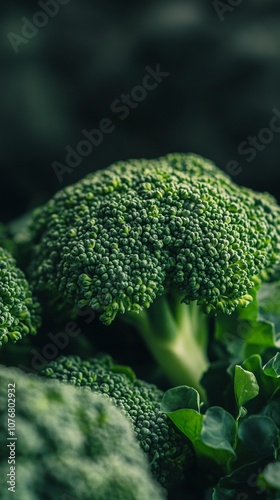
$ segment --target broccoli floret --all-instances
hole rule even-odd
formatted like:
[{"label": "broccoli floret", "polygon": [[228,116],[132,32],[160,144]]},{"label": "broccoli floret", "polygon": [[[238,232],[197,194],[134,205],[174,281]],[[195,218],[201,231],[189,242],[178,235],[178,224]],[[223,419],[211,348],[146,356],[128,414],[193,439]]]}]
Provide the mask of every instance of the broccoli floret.
[{"label": "broccoli floret", "polygon": [[[15,486],[16,498],[23,500],[61,500],[70,498],[80,500],[140,500],[153,498],[160,500],[166,499],[165,491],[152,477],[145,455],[140,448],[129,422],[116,407],[102,396],[61,384],[61,383],[27,375],[20,371],[0,366],[0,463],[1,473],[0,478],[1,500],[9,500],[12,494],[7,488],[15,485],[6,483],[11,466],[16,466]],[[7,424],[7,397],[17,400],[15,416],[17,440],[7,440],[8,435]],[[15,449],[7,446],[15,442]],[[7,462],[15,457],[15,464]]]},{"label": "broccoli floret", "polygon": [[211,162],[193,154],[171,154],[155,160],[133,160],[117,163],[108,168],[89,175],[75,184],[60,191],[45,205],[35,212],[32,225],[32,242],[35,247],[30,273],[35,289],[67,302],[72,312],[85,305],[101,312],[100,320],[109,325],[119,313],[140,331],[148,346],[173,383],[191,385],[203,393],[199,380],[209,364],[206,353],[207,341],[207,317],[200,312],[215,314],[219,311],[230,314],[239,306],[247,306],[252,299],[250,292],[257,279],[262,281],[279,258],[280,211],[274,199],[268,194],[259,194],[236,185]]},{"label": "broccoli floret", "polygon": [[131,369],[115,364],[110,356],[103,355],[85,361],[76,356],[62,357],[50,363],[47,368],[42,371],[42,375],[56,379],[75,386],[90,387],[92,391],[106,396],[129,417],[132,423],[137,437],[143,450],[148,453],[152,471],[156,479],[165,486],[178,482],[182,479],[187,469],[193,464],[194,458],[193,450],[188,440],[179,433],[165,414],[160,411],[160,404],[164,393],[154,385],[136,378]]},{"label": "broccoli floret", "polygon": [[31,290],[23,272],[17,267],[16,262],[7,250],[0,248],[0,346],[9,341],[15,342],[28,334],[35,334],[41,323],[40,314],[40,308],[38,302],[33,298]]}]

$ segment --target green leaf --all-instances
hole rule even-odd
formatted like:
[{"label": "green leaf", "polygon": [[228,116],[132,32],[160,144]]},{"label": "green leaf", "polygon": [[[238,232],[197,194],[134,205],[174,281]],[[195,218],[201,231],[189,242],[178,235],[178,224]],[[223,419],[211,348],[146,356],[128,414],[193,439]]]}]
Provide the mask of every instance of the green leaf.
[{"label": "green leaf", "polygon": [[259,319],[267,320],[273,323],[275,326],[276,335],[280,333],[280,281],[270,283],[264,283],[261,287],[258,293],[257,298],[259,306]]},{"label": "green leaf", "polygon": [[259,376],[260,377],[262,373],[262,360],[260,355],[256,354],[255,354],[246,359],[242,364],[243,367],[249,371],[253,372],[256,377],[257,381]]},{"label": "green leaf", "polygon": [[227,451],[233,457],[235,457],[235,452],[233,448],[236,438],[236,423],[232,415],[220,407],[212,407],[207,410],[203,420],[203,423],[201,433],[201,441],[208,446],[214,449]]},{"label": "green leaf", "polygon": [[134,371],[128,366],[122,365],[115,365],[111,367],[111,371],[117,373],[123,374],[126,375],[133,383],[136,379],[136,376]]},{"label": "green leaf", "polygon": [[255,375],[250,371],[244,370],[241,366],[237,365],[235,368],[234,379],[234,390],[236,402],[239,408],[245,404],[248,401],[254,398],[258,395],[259,391],[259,387]]},{"label": "green leaf", "polygon": [[272,462],[265,467],[263,471],[259,476],[258,478],[258,482],[259,486],[264,486],[271,489],[275,490],[280,491],[280,462]]},{"label": "green leaf", "polygon": [[242,364],[242,367],[247,370],[253,372],[257,380],[259,387],[259,394],[256,399],[252,401],[255,411],[260,411],[280,390],[279,358],[279,352],[262,368],[262,361],[260,355],[254,355],[245,360]]},{"label": "green leaf", "polygon": [[263,368],[264,373],[269,376],[275,378],[279,378],[280,376],[280,353],[278,352],[273,358],[269,360]]},{"label": "green leaf", "polygon": [[191,409],[199,411],[200,403],[200,397],[198,392],[194,389],[190,387],[186,386],[177,386],[166,391],[163,397],[161,404],[161,411],[168,413],[182,409]]},{"label": "green leaf", "polygon": [[222,500],[226,499],[233,500],[243,500],[258,499],[260,495],[264,492],[263,488],[258,487],[257,482],[257,478],[263,467],[264,459],[260,459],[260,460],[245,464],[239,467],[223,477],[219,481],[213,492],[212,499],[217,500]]},{"label": "green leaf", "polygon": [[248,325],[248,333],[246,339],[246,343],[250,345],[250,344],[254,344],[259,346],[270,347],[275,347],[275,339],[274,326],[272,322],[257,320],[259,321],[249,321],[245,323]]},{"label": "green leaf", "polygon": [[280,429],[280,400],[278,399],[274,400],[272,400],[269,404],[265,406],[261,412],[262,415],[265,415],[271,418]]},{"label": "green leaf", "polygon": [[[216,487],[213,492],[212,496],[212,500],[236,500],[237,496],[237,494],[236,490],[231,490],[223,489],[219,487]],[[245,496],[244,499],[246,498]]]},{"label": "green leaf", "polygon": [[233,447],[236,437],[236,429],[235,422],[232,416],[220,407],[210,407],[204,416],[193,409],[183,409],[166,413],[179,430],[192,442],[196,455],[197,461],[200,467],[204,469],[206,474],[219,477],[223,474],[227,472],[227,464],[236,456]]},{"label": "green leaf", "polygon": [[245,446],[251,451],[260,457],[269,456],[274,454],[276,440],[278,439],[279,433],[278,429],[275,423],[270,417],[263,415],[252,415],[247,418],[239,425],[238,436]]},{"label": "green leaf", "polygon": [[239,362],[253,354],[263,354],[266,349],[272,347],[280,347],[280,339],[277,343],[277,334],[280,333],[280,281],[276,284],[268,284],[262,285],[261,289],[257,292],[258,285],[249,291],[254,300],[245,308],[239,307],[232,315],[218,314],[215,325],[215,338],[223,343],[229,353],[232,357],[232,361]]},{"label": "green leaf", "polygon": [[231,316],[221,315],[217,317],[215,328],[215,338],[223,343],[233,360],[238,361],[243,360],[247,357],[253,354],[261,354],[268,348],[277,346],[274,323],[262,320],[254,320],[242,319],[237,313],[233,313]]},{"label": "green leaf", "polygon": [[202,427],[203,415],[192,409],[181,409],[183,410],[172,411],[171,413],[167,413],[168,416],[173,422],[179,430],[191,440],[193,444],[197,441],[200,441],[200,435]]}]

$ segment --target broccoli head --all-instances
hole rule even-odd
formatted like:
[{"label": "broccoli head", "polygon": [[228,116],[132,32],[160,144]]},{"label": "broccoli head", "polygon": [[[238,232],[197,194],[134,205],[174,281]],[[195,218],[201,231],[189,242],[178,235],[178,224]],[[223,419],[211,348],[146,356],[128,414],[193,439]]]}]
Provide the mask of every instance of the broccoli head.
[{"label": "broccoli head", "polygon": [[188,468],[193,464],[194,458],[193,449],[188,440],[183,437],[181,433],[177,431],[165,414],[160,411],[160,404],[164,393],[154,385],[138,379],[130,368],[115,364],[110,356],[104,355],[84,361],[75,356],[61,357],[57,360],[50,363],[47,368],[42,371],[42,375],[56,379],[75,386],[91,388],[93,392],[105,395],[131,420],[137,437],[143,450],[148,453],[152,471],[156,479],[165,486],[169,486],[173,483],[179,482]]},{"label": "broccoli head", "polygon": [[[193,154],[170,154],[165,157],[152,160],[132,160],[118,163],[89,175],[75,184],[60,191],[45,205],[35,212],[31,228],[32,241],[35,246],[30,272],[31,279],[35,289],[67,303],[72,311],[85,305],[101,312],[100,319],[108,325],[121,314],[138,328],[159,363],[164,367],[174,383],[198,386],[198,381],[208,362],[205,353],[205,318],[200,314],[197,324],[197,304],[204,312],[215,314],[219,311],[230,314],[239,306],[247,306],[251,300],[250,292],[256,281],[264,279],[279,257],[280,209],[269,194],[260,194],[238,186],[211,162]],[[195,311],[182,311],[182,303],[195,305]]]},{"label": "broccoli head", "polygon": [[15,342],[28,334],[35,334],[40,325],[40,308],[38,302],[33,298],[31,290],[27,281],[22,271],[17,267],[16,262],[7,250],[0,248],[0,346],[9,341]]},{"label": "broccoli head", "polygon": [[[9,500],[12,492],[7,489],[13,486],[6,482],[11,466],[15,466],[15,491],[20,500],[65,500],[69,499],[86,500],[142,500],[146,498],[165,499],[166,495],[161,486],[153,479],[145,456],[136,440],[130,423],[112,403],[99,395],[34,376],[27,375],[17,370],[0,366],[0,465],[1,469],[0,486],[2,500]],[[16,432],[17,440],[7,440],[7,396],[12,389],[11,397],[16,399]],[[15,449],[6,445],[14,443]],[[16,463],[13,465],[14,453]]]}]

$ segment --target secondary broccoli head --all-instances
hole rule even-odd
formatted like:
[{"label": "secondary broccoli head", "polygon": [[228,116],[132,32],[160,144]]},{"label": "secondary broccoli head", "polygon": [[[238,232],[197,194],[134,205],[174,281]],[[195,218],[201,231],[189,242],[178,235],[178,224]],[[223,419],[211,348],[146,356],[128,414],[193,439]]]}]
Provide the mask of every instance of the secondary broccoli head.
[{"label": "secondary broccoli head", "polygon": [[92,391],[105,395],[128,416],[132,423],[137,437],[143,450],[148,453],[152,471],[156,479],[165,486],[180,481],[187,469],[193,464],[194,458],[193,450],[188,441],[174,427],[172,423],[160,409],[160,404],[164,393],[156,387],[141,380],[136,379],[132,371],[126,367],[116,365],[110,356],[105,355],[82,362],[78,356],[60,357],[57,361],[52,361],[42,374],[76,386],[90,387]]},{"label": "secondary broccoli head", "polygon": [[[1,470],[0,487],[2,500],[10,499],[11,493],[6,482],[12,463],[8,464],[8,456],[12,461],[15,451],[16,461],[16,497],[22,500],[55,500],[59,499],[100,500],[140,500],[151,498],[162,500],[166,498],[165,492],[152,478],[146,458],[136,440],[130,424],[120,411],[107,400],[99,395],[61,384],[56,381],[50,381],[28,376],[19,371],[0,366],[0,466]],[[16,399],[16,433],[15,450],[6,446],[14,441],[7,442],[7,397]]]},{"label": "secondary broccoli head", "polygon": [[22,271],[18,268],[14,259],[6,250],[0,248],[0,346],[10,340],[14,342],[28,334],[35,334],[40,325],[39,305],[33,297],[28,283]]},{"label": "secondary broccoli head", "polygon": [[86,305],[102,312],[101,320],[109,325],[118,313],[137,312],[149,307],[155,299],[170,290],[179,293],[185,303],[196,301],[204,307],[205,311],[215,313],[220,310],[229,314],[239,305],[247,305],[251,299],[247,292],[254,286],[254,277],[271,268],[277,260],[279,252],[279,208],[272,197],[237,186],[211,162],[194,155],[180,154],[171,154],[156,160],[134,160],[117,163],[106,169],[93,173],[77,183],[60,191],[44,206],[35,212],[32,229],[33,239],[36,245],[31,268],[31,278],[37,290],[46,291],[52,295],[57,294],[75,308]]}]

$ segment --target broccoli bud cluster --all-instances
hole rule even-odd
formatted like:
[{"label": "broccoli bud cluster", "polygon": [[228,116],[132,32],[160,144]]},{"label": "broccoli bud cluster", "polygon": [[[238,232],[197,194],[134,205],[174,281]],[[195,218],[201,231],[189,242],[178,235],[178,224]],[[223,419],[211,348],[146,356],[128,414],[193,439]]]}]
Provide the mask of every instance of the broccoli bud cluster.
[{"label": "broccoli bud cluster", "polygon": [[193,464],[194,458],[192,447],[187,439],[179,432],[175,428],[166,415],[160,411],[160,403],[164,393],[153,385],[139,379],[136,379],[131,369],[115,364],[110,356],[104,355],[84,361],[75,356],[61,357],[56,361],[51,362],[47,368],[42,371],[42,375],[76,386],[89,388],[94,392],[105,395],[119,408],[123,411],[133,424],[134,430],[142,448],[149,456],[152,471],[155,478],[165,486],[178,482],[182,479],[187,469]]},{"label": "broccoli bud cluster", "polygon": [[30,272],[31,279],[36,289],[58,295],[74,308],[88,306],[102,312],[101,320],[109,325],[118,313],[137,313],[151,305],[156,298],[171,290],[179,294],[186,304],[196,300],[208,314],[220,311],[230,314],[240,305],[245,306],[251,301],[250,290],[253,286],[256,278],[262,279],[279,258],[280,209],[269,194],[259,194],[236,185],[211,162],[195,155],[187,154],[170,154],[165,157],[154,160],[133,160],[117,163],[108,168],[91,174],[79,182],[60,191],[44,206],[35,212],[32,227],[33,241],[36,245]]},{"label": "broccoli bud cluster", "polygon": [[[1,500],[10,500],[13,490],[19,500],[110,500],[141,500],[145,499],[166,500],[166,492],[153,478],[145,455],[140,448],[129,422],[113,404],[99,395],[86,392],[49,380],[24,374],[18,370],[0,366],[0,465],[1,473],[0,482]],[[17,440],[11,439],[7,442],[7,395],[12,391],[10,398],[16,398],[16,430]],[[6,483],[12,477],[11,485]]]},{"label": "broccoli bud cluster", "polygon": [[15,342],[23,337],[27,334],[35,334],[40,325],[40,310],[39,305],[33,297],[28,283],[22,271],[16,265],[14,258],[5,250],[0,247],[0,346],[9,341]]}]

